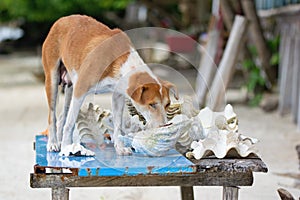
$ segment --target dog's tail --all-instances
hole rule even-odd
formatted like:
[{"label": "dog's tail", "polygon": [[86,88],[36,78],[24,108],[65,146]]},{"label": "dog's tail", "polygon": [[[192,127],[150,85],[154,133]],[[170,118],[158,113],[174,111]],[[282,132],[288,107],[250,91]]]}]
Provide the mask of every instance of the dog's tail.
[{"label": "dog's tail", "polygon": [[49,134],[48,128],[44,130],[45,131],[40,132],[41,135],[48,136]]}]

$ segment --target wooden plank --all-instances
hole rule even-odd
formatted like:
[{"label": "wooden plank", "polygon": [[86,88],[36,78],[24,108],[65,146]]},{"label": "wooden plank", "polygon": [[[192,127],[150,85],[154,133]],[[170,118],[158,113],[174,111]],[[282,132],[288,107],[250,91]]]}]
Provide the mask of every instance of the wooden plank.
[{"label": "wooden plank", "polygon": [[223,0],[221,1],[220,2],[220,6],[223,18],[224,23],[227,29],[229,30],[233,29],[232,28],[234,17],[234,12],[229,1],[227,0]]},{"label": "wooden plank", "polygon": [[238,200],[238,192],[239,188],[237,187],[233,187],[234,186],[230,187],[223,187],[223,200]]},{"label": "wooden plank", "polygon": [[256,47],[259,59],[261,63],[261,66],[265,73],[267,80],[272,84],[274,84],[276,80],[276,71],[271,67],[270,63],[271,53],[267,45],[265,37],[264,37],[262,28],[260,24],[260,21],[257,15],[255,6],[255,2],[252,0],[243,0],[241,1],[243,10],[246,16],[250,23],[249,24],[249,29],[251,36],[253,39],[252,41]]},{"label": "wooden plank", "polygon": [[225,92],[229,82],[233,74],[236,61],[238,57],[240,47],[243,41],[244,34],[247,26],[247,21],[244,17],[240,16],[236,16],[234,22],[233,27],[231,32],[221,61],[210,90],[208,95],[207,105],[213,110],[219,110],[224,105],[225,101]]},{"label": "wooden plank", "polygon": [[266,18],[271,17],[282,15],[288,14],[290,15],[296,13],[298,13],[300,10],[300,4],[291,4],[293,5],[289,5],[277,8],[265,10],[259,10],[258,12],[258,16],[262,18]]},{"label": "wooden plank", "polygon": [[292,43],[294,44],[294,48],[293,48],[291,53],[292,55],[292,79],[292,89],[291,104],[291,108],[293,119],[294,122],[297,123],[298,116],[299,96],[299,91],[300,81],[299,77],[300,73],[300,64],[299,60],[300,50],[300,39],[297,37],[295,37],[295,32],[294,32],[291,37],[292,37]]},{"label": "wooden plank", "polygon": [[69,200],[69,189],[64,187],[54,187],[56,188],[52,188],[52,200]]},{"label": "wooden plank", "polygon": [[79,156],[69,157],[61,157],[58,152],[53,152],[49,153],[46,148],[47,142],[47,137],[43,136],[36,136],[36,159],[35,172],[39,173],[47,170],[51,173],[58,173],[62,170],[68,171],[79,176],[115,176],[145,174],[156,174],[187,173],[191,173],[195,172],[194,164],[174,149],[169,151],[164,157],[154,157],[144,156],[143,154],[135,153],[131,156],[118,156],[113,146],[114,145],[107,145],[106,148],[102,149],[95,145],[89,147],[89,149],[95,153],[94,157],[84,157]]},{"label": "wooden plank", "polygon": [[280,90],[279,101],[279,113],[282,115],[289,113],[291,108],[291,93],[292,81],[291,83],[292,78],[292,74],[291,61],[292,57],[291,52],[291,48],[292,50],[294,45],[292,42],[291,38],[289,34],[289,26],[283,25],[282,26],[282,38],[280,46],[282,44],[280,58],[281,60],[279,64],[280,66],[280,85],[279,92]]},{"label": "wooden plank", "polygon": [[193,163],[197,164],[198,168],[198,172],[208,172],[206,171],[215,172],[219,172],[223,171],[232,172],[243,172],[247,171],[258,172],[264,172],[264,173],[268,172],[268,168],[262,160],[258,158],[251,158],[231,159],[226,159],[228,158],[220,159],[214,158],[212,159],[208,159],[192,160]]},{"label": "wooden plank", "polygon": [[[299,132],[300,130],[300,98],[299,96],[298,103],[298,111],[297,124],[297,128]],[[298,87],[298,93],[300,96],[300,87]],[[300,74],[299,75],[300,77]]]},{"label": "wooden plank", "polygon": [[196,186],[251,186],[253,183],[253,176],[251,171],[247,171],[245,172],[236,173],[234,172],[210,172],[190,174],[190,175],[185,174],[163,175],[148,175],[126,176],[105,176],[101,177],[95,176],[80,177],[72,175],[62,174],[30,174],[30,186],[33,188],[42,188],[65,187],[106,187],[129,186],[185,186],[187,187]]},{"label": "wooden plank", "polygon": [[182,186],[180,187],[181,191],[181,200],[194,200],[194,196],[193,187],[188,187]]},{"label": "wooden plank", "polygon": [[220,33],[220,32],[216,27],[216,20],[214,16],[211,18],[210,27],[211,27],[208,34],[208,41],[205,47],[201,49],[202,53],[201,54],[201,59],[198,71],[198,75],[197,75],[195,88],[199,106],[202,107],[205,105],[206,96],[209,89],[212,83],[213,78],[215,74],[217,67],[214,61],[214,59],[216,55],[218,47],[218,41]]}]

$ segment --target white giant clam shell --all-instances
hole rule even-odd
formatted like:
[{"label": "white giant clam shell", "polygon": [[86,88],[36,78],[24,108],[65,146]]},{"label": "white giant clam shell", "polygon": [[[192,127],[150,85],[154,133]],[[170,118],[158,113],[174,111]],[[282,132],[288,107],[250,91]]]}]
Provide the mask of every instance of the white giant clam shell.
[{"label": "white giant clam shell", "polygon": [[199,113],[198,117],[202,123],[204,130],[205,134],[205,138],[198,141],[193,141],[191,145],[192,151],[187,153],[186,156],[190,158],[195,157],[193,158],[200,159],[210,155],[214,155],[218,158],[223,158],[227,156],[242,157],[246,157],[252,154],[257,155],[258,151],[253,145],[259,141],[256,139],[244,136],[238,133],[238,123],[237,116],[234,112],[232,107],[229,103],[225,108],[224,112],[212,112],[209,108],[205,108]]},{"label": "white giant clam shell", "polygon": [[175,148],[175,145],[178,140],[178,138],[190,128],[192,121],[187,118],[186,116],[182,115],[176,115],[170,122],[171,124],[162,127],[149,129],[133,133],[129,133],[128,135],[122,136],[119,138],[124,141],[125,145],[133,148],[134,152],[149,156],[162,156],[166,154],[170,150]]},{"label": "white giant clam shell", "polygon": [[112,116],[109,110],[105,110],[93,105],[94,104],[90,103],[87,109],[84,108],[80,110],[80,112],[77,119],[77,126],[76,126],[79,136],[80,141],[84,143],[86,143],[92,141],[101,146],[105,143],[105,134],[111,134],[113,131]]}]

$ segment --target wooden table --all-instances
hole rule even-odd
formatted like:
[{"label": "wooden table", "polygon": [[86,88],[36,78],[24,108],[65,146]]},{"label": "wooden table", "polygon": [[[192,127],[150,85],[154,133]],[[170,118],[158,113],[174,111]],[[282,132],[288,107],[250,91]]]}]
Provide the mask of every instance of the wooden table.
[{"label": "wooden table", "polygon": [[267,172],[267,167],[261,159],[257,158],[229,159],[223,159],[209,158],[198,160],[189,160],[173,149],[165,157],[146,157],[136,154],[129,156],[120,156],[116,155],[114,148],[109,146],[104,149],[100,149],[93,146],[88,147],[96,153],[96,157],[61,157],[56,153],[46,151],[47,137],[43,136],[36,136],[35,148],[36,152],[36,163],[34,167],[34,173],[30,173],[30,186],[33,188],[52,188],[52,200],[64,200],[69,199],[69,188],[74,187],[104,187],[127,186],[181,186],[182,200],[194,199],[193,190],[193,186],[223,186],[223,199],[238,199],[238,186],[251,186],[253,183],[253,172]]}]

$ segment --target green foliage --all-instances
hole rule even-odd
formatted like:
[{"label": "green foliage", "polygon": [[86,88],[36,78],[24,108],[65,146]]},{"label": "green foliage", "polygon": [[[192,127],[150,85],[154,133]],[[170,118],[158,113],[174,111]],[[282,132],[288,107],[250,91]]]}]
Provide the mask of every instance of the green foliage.
[{"label": "green foliage", "polygon": [[[252,58],[253,59],[248,59],[244,60],[242,64],[244,68],[248,71],[249,74],[245,84],[248,92],[249,93],[251,97],[249,101],[249,105],[253,106],[257,106],[260,102],[262,98],[262,88],[264,88],[266,81],[262,74],[261,70],[261,66],[257,66],[256,62],[253,60],[257,59],[258,54],[256,49],[255,46],[249,46],[248,48],[251,54]],[[276,67],[279,63],[279,52],[278,52],[280,37],[279,39],[279,36],[271,40],[267,41],[267,44],[272,54],[270,61],[271,66]]]},{"label": "green foliage", "polygon": [[104,11],[114,11],[124,9],[131,0],[68,0],[46,0],[48,1],[40,0],[0,0],[0,20],[3,21],[13,20],[15,19],[22,18],[30,22],[39,22],[52,21],[62,16],[72,14],[78,13],[83,14],[87,14],[93,16],[99,16]]}]

